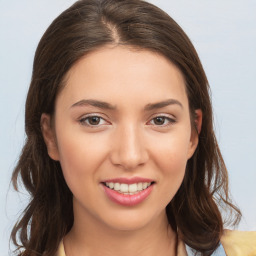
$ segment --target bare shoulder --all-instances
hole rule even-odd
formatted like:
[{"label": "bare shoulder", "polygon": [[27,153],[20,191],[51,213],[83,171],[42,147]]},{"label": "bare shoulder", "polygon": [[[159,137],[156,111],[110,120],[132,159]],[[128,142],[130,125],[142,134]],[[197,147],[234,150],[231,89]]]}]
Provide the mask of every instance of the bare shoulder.
[{"label": "bare shoulder", "polygon": [[225,230],[223,235],[221,239],[221,242],[224,248],[227,255],[228,256],[256,256],[256,232],[254,231],[237,231]]}]

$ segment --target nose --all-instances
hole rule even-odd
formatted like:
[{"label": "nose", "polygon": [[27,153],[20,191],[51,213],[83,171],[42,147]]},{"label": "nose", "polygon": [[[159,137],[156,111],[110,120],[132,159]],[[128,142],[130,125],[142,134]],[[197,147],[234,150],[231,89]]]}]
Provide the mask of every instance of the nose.
[{"label": "nose", "polygon": [[130,126],[116,130],[112,140],[112,149],[110,155],[110,157],[112,164],[119,166],[126,170],[134,170],[136,167],[144,165],[148,160],[148,154],[142,134],[143,132],[136,127],[130,125]]}]

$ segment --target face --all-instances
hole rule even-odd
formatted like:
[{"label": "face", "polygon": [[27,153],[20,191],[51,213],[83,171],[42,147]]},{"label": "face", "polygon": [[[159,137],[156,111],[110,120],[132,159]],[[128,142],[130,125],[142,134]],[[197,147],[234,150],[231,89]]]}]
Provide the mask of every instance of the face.
[{"label": "face", "polygon": [[85,219],[119,230],[125,230],[138,229],[148,225],[161,218],[165,218],[165,208],[172,199],[180,186],[184,176],[187,161],[192,155],[197,145],[197,136],[191,127],[188,100],[185,89],[184,80],[180,71],[164,57],[146,50],[137,50],[121,47],[112,47],[108,46],[100,49],[87,55],[74,65],[68,73],[66,85],[57,98],[54,119],[54,125],[50,126],[50,117],[44,114],[41,119],[43,133],[50,157],[60,162],[66,182],[73,194],[73,202],[75,221]]}]

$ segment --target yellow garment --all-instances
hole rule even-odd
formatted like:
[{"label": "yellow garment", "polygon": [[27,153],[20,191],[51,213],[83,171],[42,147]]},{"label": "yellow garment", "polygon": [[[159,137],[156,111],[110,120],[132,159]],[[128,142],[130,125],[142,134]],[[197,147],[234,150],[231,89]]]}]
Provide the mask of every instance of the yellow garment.
[{"label": "yellow garment", "polygon": [[59,247],[57,251],[56,256],[66,256],[66,255],[64,250],[63,239],[60,243]]},{"label": "yellow garment", "polygon": [[227,255],[228,256],[256,256],[256,232],[236,231],[225,230],[223,235],[221,239],[221,242],[224,248]]},{"label": "yellow garment", "polygon": [[[256,256],[256,232],[236,231],[225,230],[224,234],[221,238],[221,243],[225,251],[227,256]],[[178,252],[177,256],[187,256],[187,254],[185,246],[183,242],[179,240],[178,248]],[[66,256],[65,254],[63,242],[62,240],[59,247],[56,256]]]}]

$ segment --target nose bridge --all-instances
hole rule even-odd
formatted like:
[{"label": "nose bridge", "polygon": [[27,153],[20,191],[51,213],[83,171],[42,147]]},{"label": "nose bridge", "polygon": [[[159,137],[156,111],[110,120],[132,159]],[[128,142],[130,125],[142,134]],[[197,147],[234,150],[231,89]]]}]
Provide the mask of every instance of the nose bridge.
[{"label": "nose bridge", "polygon": [[114,164],[122,166],[124,169],[129,170],[133,169],[140,165],[144,164],[148,160],[147,152],[143,138],[143,133],[141,129],[135,124],[121,125],[116,129],[113,140],[113,149],[111,153],[111,159]]}]

